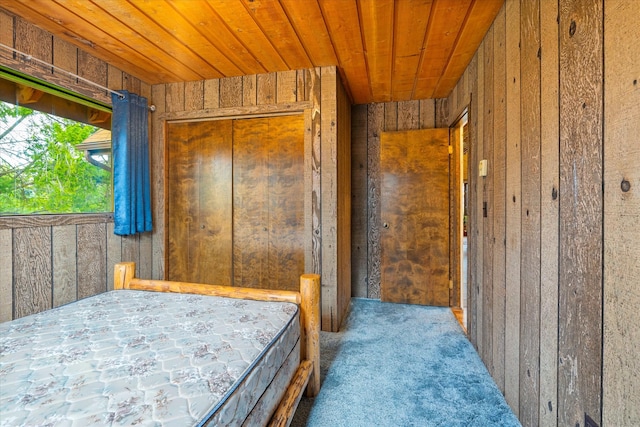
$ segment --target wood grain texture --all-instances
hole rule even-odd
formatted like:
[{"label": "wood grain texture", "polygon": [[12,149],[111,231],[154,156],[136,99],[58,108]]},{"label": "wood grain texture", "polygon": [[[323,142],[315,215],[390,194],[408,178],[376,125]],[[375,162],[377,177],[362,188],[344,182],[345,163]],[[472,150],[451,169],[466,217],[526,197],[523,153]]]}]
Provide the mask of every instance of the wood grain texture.
[{"label": "wood grain texture", "polygon": [[220,79],[220,108],[231,107],[238,107],[242,105],[242,82],[243,84],[242,75],[237,77],[229,77]]},{"label": "wood grain texture", "polygon": [[480,82],[483,86],[484,92],[483,103],[484,101],[483,147],[482,158],[488,161],[488,167],[487,176],[480,178],[480,184],[483,188],[483,226],[484,230],[483,239],[483,257],[481,261],[483,268],[482,285],[483,301],[483,315],[482,322],[484,331],[481,356],[490,373],[495,376],[495,369],[493,361],[493,314],[494,310],[493,295],[494,280],[493,275],[493,255],[495,243],[493,225],[495,209],[493,195],[493,184],[497,166],[488,160],[493,160],[494,126],[494,26],[492,26],[487,33],[483,42],[484,58],[484,79]]},{"label": "wood grain texture", "polygon": [[184,111],[185,109],[185,93],[184,82],[178,83],[173,83],[166,85],[165,96],[165,108],[167,112]]},{"label": "wood grain texture", "polygon": [[[122,260],[122,244],[121,237],[114,234],[114,223],[106,223],[106,257],[107,291],[113,290],[114,278],[113,273],[115,264]],[[161,250],[164,251],[164,242],[161,244],[154,245],[154,251],[156,251],[155,246],[161,246]],[[162,259],[162,268],[164,268],[164,259]],[[163,274],[155,271],[154,275]],[[154,264],[155,269],[159,267]],[[152,261],[156,261],[155,257]],[[160,223],[158,222],[154,224]]]},{"label": "wood grain texture", "polygon": [[469,259],[469,267],[471,271],[470,292],[475,300],[475,312],[472,312],[472,319],[475,323],[475,343],[479,354],[483,355],[483,335],[488,332],[483,322],[484,300],[483,294],[484,290],[483,277],[484,226],[483,211],[484,189],[478,171],[478,165],[483,156],[484,150],[484,118],[485,114],[484,105],[484,81],[485,67],[483,43],[477,52],[477,80],[474,93],[478,95],[474,100],[476,115],[475,121],[472,115],[472,131],[476,137],[476,144],[472,151],[472,158],[470,158],[470,177],[476,181],[470,181],[474,206],[473,212],[476,223],[475,234],[472,229],[471,241],[474,246],[469,248],[469,254],[476,254]]},{"label": "wood grain texture", "polygon": [[267,258],[268,272],[267,288],[274,289],[298,290],[298,278],[304,271],[304,199],[298,196],[304,193],[304,135],[303,131],[304,115],[269,118],[265,152],[267,153],[266,169],[268,225],[268,254]]},{"label": "wood grain texture", "polygon": [[351,253],[352,269],[352,292],[354,297],[366,298],[368,294],[367,288],[368,282],[367,272],[368,246],[367,231],[368,205],[367,178],[368,174],[367,147],[367,112],[368,106],[364,105],[353,106],[352,113],[352,133],[353,137],[351,143],[352,197],[351,223],[352,231],[351,235],[352,243]]},{"label": "wood grain texture", "polygon": [[307,119],[309,126],[310,138],[308,152],[310,168],[307,173],[310,174],[311,189],[310,194],[307,192],[309,211],[311,215],[311,247],[306,249],[310,252],[310,259],[305,263],[307,267],[305,271],[311,271],[317,274],[321,274],[321,257],[322,251],[321,244],[322,240],[321,217],[321,142],[321,103],[320,68],[310,69],[309,80],[309,89],[311,104],[311,117]]},{"label": "wood grain texture", "polygon": [[205,80],[203,89],[204,93],[204,109],[220,108],[220,80],[216,79],[209,80]]},{"label": "wood grain texture", "polygon": [[322,309],[322,330],[337,331],[341,320],[337,309],[338,293],[338,238],[337,234],[338,208],[338,134],[336,116],[337,118],[337,78],[336,69],[332,67],[323,67],[321,71],[321,86],[322,90],[320,102],[322,107],[322,114],[320,123],[321,137],[320,155],[322,162],[321,171],[321,225],[322,229],[321,256],[322,295],[321,299]]},{"label": "wood grain texture", "polygon": [[[157,279],[165,278],[165,234],[166,184],[165,180],[166,176],[164,126],[151,126],[150,135],[151,189],[152,195],[152,217],[153,225],[151,261],[152,265],[151,277]],[[153,116],[166,112],[166,95],[164,86],[158,85],[152,87],[150,102],[156,106],[156,111],[152,115],[151,123],[155,122]],[[121,248],[117,250],[116,242],[112,242],[115,248],[111,250],[111,241],[108,237],[107,274],[109,279],[113,271],[113,260],[121,260]],[[107,279],[107,285],[114,281]],[[203,87],[203,99],[206,91]],[[108,230],[107,235],[113,234]],[[204,101],[206,106],[206,98]]]},{"label": "wood grain texture", "polygon": [[447,128],[418,131],[386,132],[381,134],[380,160],[381,182],[381,219],[383,226],[381,241],[381,297],[383,301],[429,305],[449,306],[449,145],[449,132]]},{"label": "wood grain texture", "polygon": [[558,258],[559,244],[558,240],[559,208],[558,192],[559,186],[559,160],[558,61],[558,4],[553,2],[540,2],[541,30],[541,104],[545,107],[541,108],[541,289],[540,324],[540,389],[539,422],[540,426],[556,426],[558,422],[558,387],[557,382],[558,350]]},{"label": "wood grain texture", "polygon": [[506,254],[505,250],[506,196],[506,105],[505,101],[506,93],[506,56],[505,52],[506,22],[506,13],[503,7],[498,14],[493,25],[494,58],[493,85],[494,92],[493,111],[493,150],[490,154],[493,158],[493,235],[492,280],[493,284],[492,307],[492,351],[493,377],[499,389],[504,393],[505,373],[505,322]]},{"label": "wood grain texture", "polygon": [[12,266],[13,257],[12,230],[0,230],[0,246],[5,252],[5,256],[0,258],[0,294],[1,298],[0,309],[0,322],[9,321],[13,319],[13,264]]},{"label": "wood grain texture", "polygon": [[506,121],[505,125],[506,137],[506,216],[505,220],[506,252],[505,274],[506,278],[505,301],[505,398],[515,415],[519,414],[520,400],[520,376],[519,372],[520,358],[520,319],[521,211],[521,140],[520,123],[521,75],[520,52],[520,1],[508,0],[505,5],[506,15],[506,24],[505,53],[507,58],[506,65]]},{"label": "wood grain texture", "polygon": [[420,100],[420,112],[419,123],[420,121],[419,129],[435,128],[435,100],[431,99],[425,100]]},{"label": "wood grain texture", "polygon": [[605,81],[604,118],[606,125],[604,147],[605,174],[604,179],[604,317],[603,404],[602,425],[632,426],[640,423],[640,360],[637,356],[637,345],[640,341],[640,330],[636,327],[639,317],[637,308],[640,303],[637,285],[640,274],[640,263],[629,260],[640,260],[640,241],[637,231],[630,224],[637,224],[640,217],[640,146],[637,139],[640,134],[640,111],[637,107],[640,102],[640,56],[632,54],[636,48],[633,40],[640,38],[640,28],[634,19],[636,6],[634,1],[617,1],[606,3],[604,22]]},{"label": "wood grain texture", "polygon": [[298,89],[297,78],[297,71],[294,70],[290,71],[286,71],[277,73],[276,82],[276,103],[289,103],[297,101],[297,93]]},{"label": "wood grain texture", "polygon": [[1,43],[7,46],[13,47],[14,43],[14,16],[10,15],[3,11],[0,11],[0,43]]},{"label": "wood grain texture", "polygon": [[106,281],[107,276],[106,271],[106,226],[103,224],[95,224],[91,225],[81,225],[77,226],[77,250],[78,254],[77,263],[77,273],[78,277],[77,292],[78,298],[84,298],[105,292],[107,288]]},{"label": "wood grain texture", "polygon": [[349,311],[352,295],[351,258],[351,205],[352,201],[351,196],[351,142],[352,138],[351,131],[351,101],[342,83],[342,79],[338,74],[337,83],[337,115],[335,119],[338,125],[337,134],[338,185],[337,198],[338,209],[337,226],[338,270],[338,298],[337,303],[338,317],[340,324]]},{"label": "wood grain texture", "polygon": [[257,104],[257,75],[250,75],[248,76],[243,76],[243,83],[242,87],[243,95],[243,106],[249,106]]},{"label": "wood grain texture", "polygon": [[380,229],[381,225],[380,216],[380,134],[384,128],[384,114],[385,108],[384,104],[374,104],[368,106],[367,117],[367,147],[368,169],[368,207],[367,211],[368,233],[368,294],[368,298],[380,299],[380,259],[381,254],[380,241]]},{"label": "wood grain texture", "polygon": [[24,229],[17,229],[13,231],[13,248],[14,260],[13,267],[14,289],[14,318],[19,318],[52,308],[52,284],[51,279],[52,275],[51,252],[51,227],[36,227]]},{"label": "wood grain texture", "polygon": [[276,73],[270,73],[268,74],[261,74],[257,76],[257,104],[259,105],[276,104]]},{"label": "wood grain texture", "polygon": [[559,203],[560,214],[559,287],[558,382],[558,403],[559,425],[572,425],[584,423],[587,415],[600,426],[601,420],[602,319],[602,291],[603,141],[603,4],[596,2],[566,1],[561,4],[559,13],[560,103],[560,180]]},{"label": "wood grain texture", "polygon": [[53,267],[53,308],[74,301],[78,299],[77,278],[77,266],[76,262],[77,256],[77,226],[73,225],[59,226],[52,227],[52,245]]},{"label": "wood grain texture", "polygon": [[520,352],[520,404],[519,417],[524,426],[535,426],[539,424],[540,326],[540,288],[541,284],[540,235],[541,231],[540,204],[541,191],[540,118],[541,111],[540,96],[541,87],[540,74],[540,6],[538,0],[522,3],[521,18],[521,66],[527,73],[522,73],[521,112],[522,174],[522,204],[521,297]]},{"label": "wood grain texture", "polygon": [[185,97],[184,95],[185,103],[185,110],[199,110],[204,108],[204,81],[196,81],[194,82],[185,82],[184,87]]},{"label": "wood grain texture", "polygon": [[[61,39],[54,37],[53,40],[53,65],[75,74],[78,72],[78,57],[79,53],[77,47]],[[106,78],[108,84],[108,70],[104,76],[98,76],[102,80]],[[104,63],[105,68],[109,66]]]},{"label": "wood grain texture", "polygon": [[45,227],[82,224],[92,224],[109,222],[113,222],[113,213],[106,213],[104,214],[87,214],[51,215],[16,216],[8,217],[0,217],[0,229],[32,228],[33,227]]},{"label": "wood grain texture", "polygon": [[269,281],[269,198],[268,139],[262,137],[269,134],[269,118],[234,121],[233,127],[233,182],[232,186],[233,196],[233,274],[234,286],[240,286],[258,288],[269,288]]}]

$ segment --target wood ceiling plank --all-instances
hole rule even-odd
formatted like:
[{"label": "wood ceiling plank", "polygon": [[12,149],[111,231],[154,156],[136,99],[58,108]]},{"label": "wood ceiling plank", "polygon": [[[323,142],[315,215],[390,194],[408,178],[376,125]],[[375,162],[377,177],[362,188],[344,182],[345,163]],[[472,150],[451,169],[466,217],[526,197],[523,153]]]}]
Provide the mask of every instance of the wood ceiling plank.
[{"label": "wood ceiling plank", "polygon": [[341,69],[343,73],[354,103],[359,104],[371,102],[372,98],[369,88],[369,82],[365,59],[360,25],[357,7],[355,0],[342,1],[320,0],[320,5],[326,25],[329,30]]},{"label": "wood ceiling plank", "polygon": [[394,35],[394,0],[359,0],[358,3],[364,41],[364,47],[372,98],[377,102],[387,102],[391,100],[392,65]]},{"label": "wood ceiling plank", "polygon": [[[119,0],[99,0],[97,5],[107,14],[111,15],[112,19],[103,24],[110,25],[111,31],[117,32],[118,38],[131,45],[139,44],[138,50],[146,56],[157,55],[165,55],[171,58],[173,62],[172,66],[178,67],[186,76],[187,70],[191,70],[192,77],[182,79],[188,81],[222,77],[227,70],[238,72],[240,71],[221,55],[216,55],[216,49],[212,48],[206,60],[193,49],[202,47],[204,38],[198,34],[194,36],[195,31],[191,25],[166,4],[157,1],[151,2],[134,2]],[[87,0],[55,0],[75,4],[79,7],[85,4]],[[99,19],[101,14],[97,14],[94,19]],[[216,62],[209,58],[215,58]]]},{"label": "wood ceiling plank", "polygon": [[394,101],[407,100],[411,99],[420,61],[424,53],[422,47],[425,41],[426,32],[432,7],[433,0],[404,0],[396,3],[394,33],[394,50],[392,84],[392,92],[391,97]]},{"label": "wood ceiling plank", "polygon": [[265,73],[266,69],[256,59],[245,45],[238,39],[237,35],[228,28],[226,24],[214,10],[212,10],[206,0],[192,0],[188,1],[174,1],[169,4],[187,20],[214,46],[241,70],[243,75],[248,75]]},{"label": "wood ceiling plank", "polygon": [[320,8],[316,0],[308,0],[304,1],[296,0],[279,0],[292,25],[304,46],[306,51],[310,58],[313,66],[323,66],[336,65],[338,62],[334,48]]},{"label": "wood ceiling plank", "polygon": [[278,2],[271,0],[242,0],[246,8],[253,17],[257,24],[280,54],[290,70],[294,70],[308,68],[312,66],[310,59],[287,16],[283,8]]},{"label": "wood ceiling plank", "polygon": [[220,0],[208,0],[209,4],[244,45],[248,47],[251,53],[262,65],[268,72],[288,70],[287,65],[279,53],[242,3],[236,1]]},{"label": "wood ceiling plank", "polygon": [[413,99],[427,99],[432,98],[439,81],[442,72],[446,67],[454,48],[458,33],[464,22],[467,13],[474,0],[433,0],[432,12],[424,47],[426,52],[419,67]]},{"label": "wood ceiling plank", "polygon": [[[149,60],[138,53],[133,49],[125,45],[110,34],[100,29],[80,18],[65,8],[53,2],[42,0],[16,0],[11,2],[2,3],[2,7],[41,28],[110,63],[139,77],[152,84],[167,80],[176,80],[180,78],[178,75],[160,66],[159,62],[155,62],[144,68],[136,64],[148,62]],[[72,31],[69,27],[73,27]]]},{"label": "wood ceiling plank", "polygon": [[434,98],[446,97],[457,82],[471,60],[475,52],[482,41],[486,33],[503,5],[504,0],[475,0],[470,8],[468,16],[464,25],[460,32],[452,53],[443,71],[437,86],[434,91]]}]

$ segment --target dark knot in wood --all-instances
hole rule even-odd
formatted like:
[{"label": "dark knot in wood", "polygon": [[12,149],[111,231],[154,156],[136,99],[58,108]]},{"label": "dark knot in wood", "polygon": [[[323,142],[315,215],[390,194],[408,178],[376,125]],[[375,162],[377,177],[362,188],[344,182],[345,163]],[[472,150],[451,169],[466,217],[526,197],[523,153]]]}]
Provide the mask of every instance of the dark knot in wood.
[{"label": "dark knot in wood", "polygon": [[575,21],[573,19],[570,24],[569,30],[569,34],[572,38],[573,37],[576,31],[576,26],[577,26]]},{"label": "dark knot in wood", "polygon": [[623,192],[627,192],[629,191],[631,187],[631,183],[628,180],[624,179],[623,179],[621,183],[621,188]]}]

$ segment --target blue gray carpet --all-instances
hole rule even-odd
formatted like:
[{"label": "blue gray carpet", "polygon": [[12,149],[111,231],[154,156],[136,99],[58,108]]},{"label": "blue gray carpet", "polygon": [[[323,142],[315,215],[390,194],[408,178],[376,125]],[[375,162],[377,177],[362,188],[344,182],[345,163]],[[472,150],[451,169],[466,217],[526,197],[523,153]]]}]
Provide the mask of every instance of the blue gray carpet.
[{"label": "blue gray carpet", "polygon": [[321,391],[315,399],[303,398],[292,422],[293,427],[310,426],[326,427],[391,426],[519,426],[520,424],[510,409],[450,310],[446,308],[384,303],[376,300],[353,299],[350,313],[339,333],[321,333]]}]

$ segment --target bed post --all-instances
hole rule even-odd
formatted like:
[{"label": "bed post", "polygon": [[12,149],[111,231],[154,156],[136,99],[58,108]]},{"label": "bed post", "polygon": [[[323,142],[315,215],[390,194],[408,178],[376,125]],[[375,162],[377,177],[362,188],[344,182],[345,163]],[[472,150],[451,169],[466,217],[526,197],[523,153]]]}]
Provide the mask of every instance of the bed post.
[{"label": "bed post", "polygon": [[320,325],[320,276],[316,274],[305,274],[300,277],[301,308],[303,331],[305,339],[303,343],[302,356],[302,360],[306,359],[310,360],[312,364],[312,368],[305,394],[310,397],[316,396],[320,388],[320,347],[319,343]]},{"label": "bed post", "polygon": [[114,290],[128,289],[131,281],[135,276],[135,262],[122,262],[115,264],[114,270]]}]

